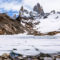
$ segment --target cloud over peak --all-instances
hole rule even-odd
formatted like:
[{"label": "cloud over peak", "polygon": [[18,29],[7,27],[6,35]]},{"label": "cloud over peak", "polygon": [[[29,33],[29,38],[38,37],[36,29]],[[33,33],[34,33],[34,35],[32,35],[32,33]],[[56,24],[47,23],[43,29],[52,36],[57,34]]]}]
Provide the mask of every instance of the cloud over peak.
[{"label": "cloud over peak", "polygon": [[7,11],[11,10],[14,11],[19,11],[20,8],[23,4],[24,8],[25,8],[29,10],[32,10],[33,6],[38,3],[40,3],[43,8],[45,12],[51,12],[49,11],[54,10],[59,11],[60,9],[59,5],[60,7],[60,0],[0,0],[0,10],[1,8],[0,12],[3,12],[2,8]]}]

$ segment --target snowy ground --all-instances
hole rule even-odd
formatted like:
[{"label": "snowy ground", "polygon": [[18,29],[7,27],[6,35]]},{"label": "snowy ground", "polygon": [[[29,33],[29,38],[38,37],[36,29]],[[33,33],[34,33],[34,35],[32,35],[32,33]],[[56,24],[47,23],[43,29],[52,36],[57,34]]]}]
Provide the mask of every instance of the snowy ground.
[{"label": "snowy ground", "polygon": [[[26,36],[26,35],[2,35],[0,36],[0,56],[2,53],[9,53],[13,48],[16,48],[17,49],[17,51],[14,51],[18,53],[23,54],[25,56],[25,55],[36,55],[39,54],[40,52],[44,52],[44,53],[56,53],[56,52],[60,52],[60,39],[59,39],[60,37],[58,37],[56,36],[54,37],[54,36],[41,36],[41,37],[37,36],[36,37],[35,36]],[[30,37],[30,38],[29,37]],[[57,38],[56,37],[57,37]],[[55,39],[54,39],[55,38]]]}]

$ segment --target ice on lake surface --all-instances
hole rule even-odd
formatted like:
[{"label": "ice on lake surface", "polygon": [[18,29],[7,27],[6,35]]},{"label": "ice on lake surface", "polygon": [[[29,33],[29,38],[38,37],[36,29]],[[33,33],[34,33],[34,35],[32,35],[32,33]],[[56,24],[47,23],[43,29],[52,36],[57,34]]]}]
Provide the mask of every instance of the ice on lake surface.
[{"label": "ice on lake surface", "polygon": [[24,55],[36,55],[41,53],[39,52],[50,53],[55,53],[60,52],[60,38],[59,40],[60,37],[58,36],[39,36],[41,37],[37,36],[28,36],[24,35],[26,36],[22,35],[1,35],[0,38],[0,55],[4,53],[8,53],[14,48],[16,48],[18,50],[14,52],[16,52]]}]

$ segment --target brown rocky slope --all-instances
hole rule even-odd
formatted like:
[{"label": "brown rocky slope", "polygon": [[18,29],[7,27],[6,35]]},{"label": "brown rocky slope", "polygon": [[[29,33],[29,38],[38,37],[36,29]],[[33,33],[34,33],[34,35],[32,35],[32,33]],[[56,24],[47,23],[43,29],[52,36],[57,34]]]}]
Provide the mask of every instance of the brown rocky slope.
[{"label": "brown rocky slope", "polygon": [[11,34],[15,34],[22,33],[24,32],[23,26],[17,21],[11,18],[6,14],[4,13],[0,13],[0,35],[5,34],[9,34],[7,35]]},{"label": "brown rocky slope", "polygon": [[[29,20],[22,19],[21,21],[15,20],[10,17],[6,14],[4,13],[0,13],[0,35],[5,35],[18,34],[22,33],[27,32],[27,34],[32,35],[37,35],[41,36],[46,35],[54,35],[58,33],[60,33],[60,31],[55,31],[44,34],[37,31],[33,29],[33,25],[34,27],[35,23],[33,24],[32,22],[35,20],[30,20],[30,22],[26,22],[29,21]],[[38,23],[39,23],[39,22],[38,21]],[[23,24],[22,25],[22,23],[23,23]],[[24,24],[26,25],[23,25]]]}]

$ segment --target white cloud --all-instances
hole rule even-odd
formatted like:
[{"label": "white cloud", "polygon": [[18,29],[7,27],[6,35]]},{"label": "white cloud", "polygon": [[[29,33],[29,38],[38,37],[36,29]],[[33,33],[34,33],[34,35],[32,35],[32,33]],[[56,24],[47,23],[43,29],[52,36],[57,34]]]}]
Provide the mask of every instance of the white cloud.
[{"label": "white cloud", "polygon": [[0,8],[4,8],[6,10],[17,10],[17,12],[20,8],[20,5],[15,3],[16,2],[6,3],[8,2],[2,4],[1,3]]},{"label": "white cloud", "polygon": [[[23,5],[25,8],[28,8],[29,10],[32,9],[34,5],[39,2],[42,6],[45,12],[48,12],[52,10],[56,10],[57,11],[60,10],[60,7],[59,6],[60,6],[60,0],[22,0],[22,2],[16,2],[19,1],[19,0],[12,0],[10,3],[9,2],[5,2],[3,3],[1,1],[0,8],[4,8],[5,10],[17,10],[18,11],[22,5]],[[21,1],[21,0],[20,0]]]},{"label": "white cloud", "polygon": [[45,12],[48,12],[52,10],[56,10],[56,11],[60,10],[60,6],[59,8],[60,4],[60,0],[23,0],[23,5],[27,6],[27,5],[31,7],[32,9],[34,5],[39,2],[42,6]]}]

